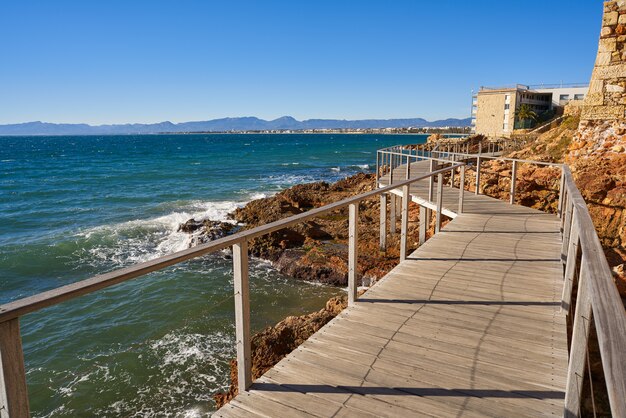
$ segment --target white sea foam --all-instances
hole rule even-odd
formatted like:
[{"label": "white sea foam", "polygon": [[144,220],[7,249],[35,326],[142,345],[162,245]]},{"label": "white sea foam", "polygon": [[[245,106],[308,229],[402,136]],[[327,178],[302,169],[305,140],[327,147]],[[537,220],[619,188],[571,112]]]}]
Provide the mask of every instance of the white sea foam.
[{"label": "white sea foam", "polygon": [[266,193],[258,192],[250,194],[250,199],[253,200],[254,200],[266,198],[268,197],[268,194]]},{"label": "white sea foam", "polygon": [[129,263],[142,262],[188,248],[194,237],[190,234],[178,231],[180,225],[190,219],[201,220],[208,219],[219,221],[234,222],[227,219],[226,215],[245,203],[241,202],[227,201],[215,202],[193,201],[186,204],[177,211],[155,218],[134,220],[112,225],[104,225],[78,232],[78,238],[87,240],[85,247],[93,262],[111,262],[115,265],[125,265]]},{"label": "white sea foam", "polygon": [[332,167],[331,170],[332,171],[336,172],[340,172],[341,170],[341,168],[339,167]]}]

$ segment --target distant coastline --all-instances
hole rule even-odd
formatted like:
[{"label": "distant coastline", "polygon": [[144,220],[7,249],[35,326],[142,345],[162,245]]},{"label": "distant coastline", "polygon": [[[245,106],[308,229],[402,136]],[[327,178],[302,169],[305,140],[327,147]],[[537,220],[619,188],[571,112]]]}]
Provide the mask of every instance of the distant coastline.
[{"label": "distant coastline", "polygon": [[288,116],[269,121],[253,117],[224,118],[212,120],[174,123],[168,121],[150,124],[121,124],[99,125],[54,123],[40,122],[42,121],[0,125],[0,136],[33,136],[44,135],[48,136],[63,135],[69,136],[104,135],[184,134],[193,133],[205,134],[226,133],[252,133],[256,134],[267,133],[277,134],[286,133],[312,133],[317,134],[336,133],[434,133],[430,129],[447,130],[460,130],[461,134],[470,127],[471,119],[447,119],[432,121],[428,121],[422,118],[392,119],[341,120],[331,119],[312,119],[300,121]]},{"label": "distant coastline", "polygon": [[234,134],[302,134],[313,134],[317,135],[324,134],[386,134],[391,135],[395,134],[408,135],[426,135],[436,133],[440,134],[465,135],[471,132],[469,127],[451,127],[449,128],[427,128],[423,129],[403,128],[360,129],[330,129],[308,130],[266,130],[220,131],[176,132],[161,132],[156,135],[179,135]]}]

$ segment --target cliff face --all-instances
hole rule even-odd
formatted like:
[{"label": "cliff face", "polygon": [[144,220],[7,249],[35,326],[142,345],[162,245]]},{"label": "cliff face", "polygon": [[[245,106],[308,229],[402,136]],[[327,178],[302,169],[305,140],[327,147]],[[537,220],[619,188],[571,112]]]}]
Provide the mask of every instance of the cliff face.
[{"label": "cliff face", "polygon": [[624,273],[626,258],[626,7],[626,0],[605,2],[598,51],[588,93],[583,104],[580,124],[566,155],[565,162],[570,165],[576,181],[587,203],[599,236],[615,273],[618,286],[622,295],[626,297],[626,277]]}]

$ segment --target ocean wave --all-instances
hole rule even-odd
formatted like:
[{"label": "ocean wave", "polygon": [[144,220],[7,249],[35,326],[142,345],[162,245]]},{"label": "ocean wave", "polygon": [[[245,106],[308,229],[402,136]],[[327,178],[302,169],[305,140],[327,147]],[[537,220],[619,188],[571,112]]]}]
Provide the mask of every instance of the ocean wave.
[{"label": "ocean wave", "polygon": [[[55,372],[55,380],[64,382],[59,386],[47,385],[61,405],[46,416],[54,416],[58,413],[75,413],[72,408],[74,402],[84,400],[90,391],[116,386],[120,391],[115,400],[109,403],[93,402],[82,410],[91,416],[170,417],[189,416],[207,416],[211,414],[210,400],[214,391],[227,389],[227,379],[230,359],[234,356],[234,331],[228,327],[205,334],[193,331],[187,327],[180,330],[170,332],[159,338],[142,342],[132,347],[120,346],[116,350],[101,356],[96,360],[79,358],[79,370]],[[143,370],[137,377],[129,367],[132,363]]]},{"label": "ocean wave", "polygon": [[148,219],[139,219],[116,224],[98,226],[76,233],[76,239],[83,241],[80,250],[88,259],[80,257],[81,261],[91,261],[91,264],[111,263],[115,266],[122,266],[131,263],[143,262],[188,248],[194,237],[190,234],[178,231],[180,225],[190,219],[201,220],[207,219],[231,222],[226,215],[244,204],[243,202],[227,201],[216,202],[194,201],[188,203],[182,208],[166,215]]},{"label": "ocean wave", "polygon": [[257,192],[255,192],[250,195],[250,199],[253,200],[261,199],[269,197],[267,193]]},{"label": "ocean wave", "polygon": [[298,184],[319,181],[319,179],[313,176],[309,175],[284,174],[282,175],[272,175],[260,178],[259,181],[281,189],[287,187]]},{"label": "ocean wave", "polygon": [[339,167],[331,167],[330,170],[334,172],[340,172],[341,170],[341,168]]}]

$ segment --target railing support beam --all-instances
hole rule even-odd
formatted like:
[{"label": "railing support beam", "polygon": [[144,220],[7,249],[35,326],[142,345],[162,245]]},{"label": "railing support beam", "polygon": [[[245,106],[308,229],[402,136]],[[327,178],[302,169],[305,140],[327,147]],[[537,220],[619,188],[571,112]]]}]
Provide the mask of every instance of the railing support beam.
[{"label": "railing support beam", "polygon": [[29,403],[25,372],[22,346],[19,323],[19,319],[14,319],[0,323],[0,418],[16,418],[29,417]]},{"label": "railing support beam", "polygon": [[564,265],[568,256],[569,244],[569,240],[571,232],[572,226],[573,202],[570,198],[566,204],[565,222],[563,226],[563,237],[561,253],[561,258]]},{"label": "railing support beam", "polygon": [[565,189],[565,171],[563,167],[561,169],[561,176],[559,192],[558,209],[558,215],[560,219],[562,217]]},{"label": "railing support beam", "polygon": [[238,384],[239,393],[243,393],[249,388],[252,383],[251,362],[250,317],[249,286],[248,247],[247,241],[245,239],[233,245],[233,258],[235,313]]},{"label": "railing support beam", "polygon": [[564,281],[561,305],[561,310],[569,311],[571,300],[573,285],[577,262],[579,242],[579,231],[575,211],[573,215],[569,245],[564,276]]},{"label": "railing support beam", "polygon": [[349,260],[348,265],[348,303],[351,307],[356,302],[357,296],[357,270],[358,248],[357,244],[358,238],[358,203],[349,204],[349,231],[348,235],[349,243],[349,252],[348,256]]},{"label": "railing support beam", "polygon": [[586,359],[588,347],[588,340],[591,321],[591,300],[589,295],[588,272],[584,255],[583,257],[580,276],[578,282],[578,288],[577,299],[573,329],[567,376],[564,417],[580,417],[580,406]]},{"label": "railing support beam", "polygon": [[513,161],[512,164],[511,180],[510,191],[510,203],[512,206],[515,202],[516,183],[517,165],[517,161]]},{"label": "railing support beam", "polygon": [[420,246],[424,244],[426,240],[426,233],[428,226],[428,213],[427,209],[423,206],[420,206],[419,213],[419,242]]},{"label": "railing support beam", "polygon": [[462,215],[464,208],[464,194],[465,176],[465,172],[466,166],[464,165],[460,167],[460,175],[459,194],[458,213]]},{"label": "railing support beam", "polygon": [[408,219],[409,197],[410,199],[409,190],[409,185],[405,185],[402,189],[403,195],[402,199],[401,222],[400,252],[400,262],[406,260],[407,250]]},{"label": "railing support beam", "polygon": [[397,197],[394,193],[390,193],[390,234],[394,237],[397,231],[396,229],[397,223]]},{"label": "railing support beam", "polygon": [[481,160],[481,156],[477,157],[476,168],[476,182],[475,193],[476,195],[480,194],[480,172]]},{"label": "railing support beam", "polygon": [[387,195],[388,194],[384,193],[380,195],[380,251],[386,251],[387,243]]},{"label": "railing support beam", "polygon": [[435,233],[439,233],[441,226],[441,213],[442,209],[443,189],[443,173],[439,173],[437,179],[437,207],[436,214]]}]

